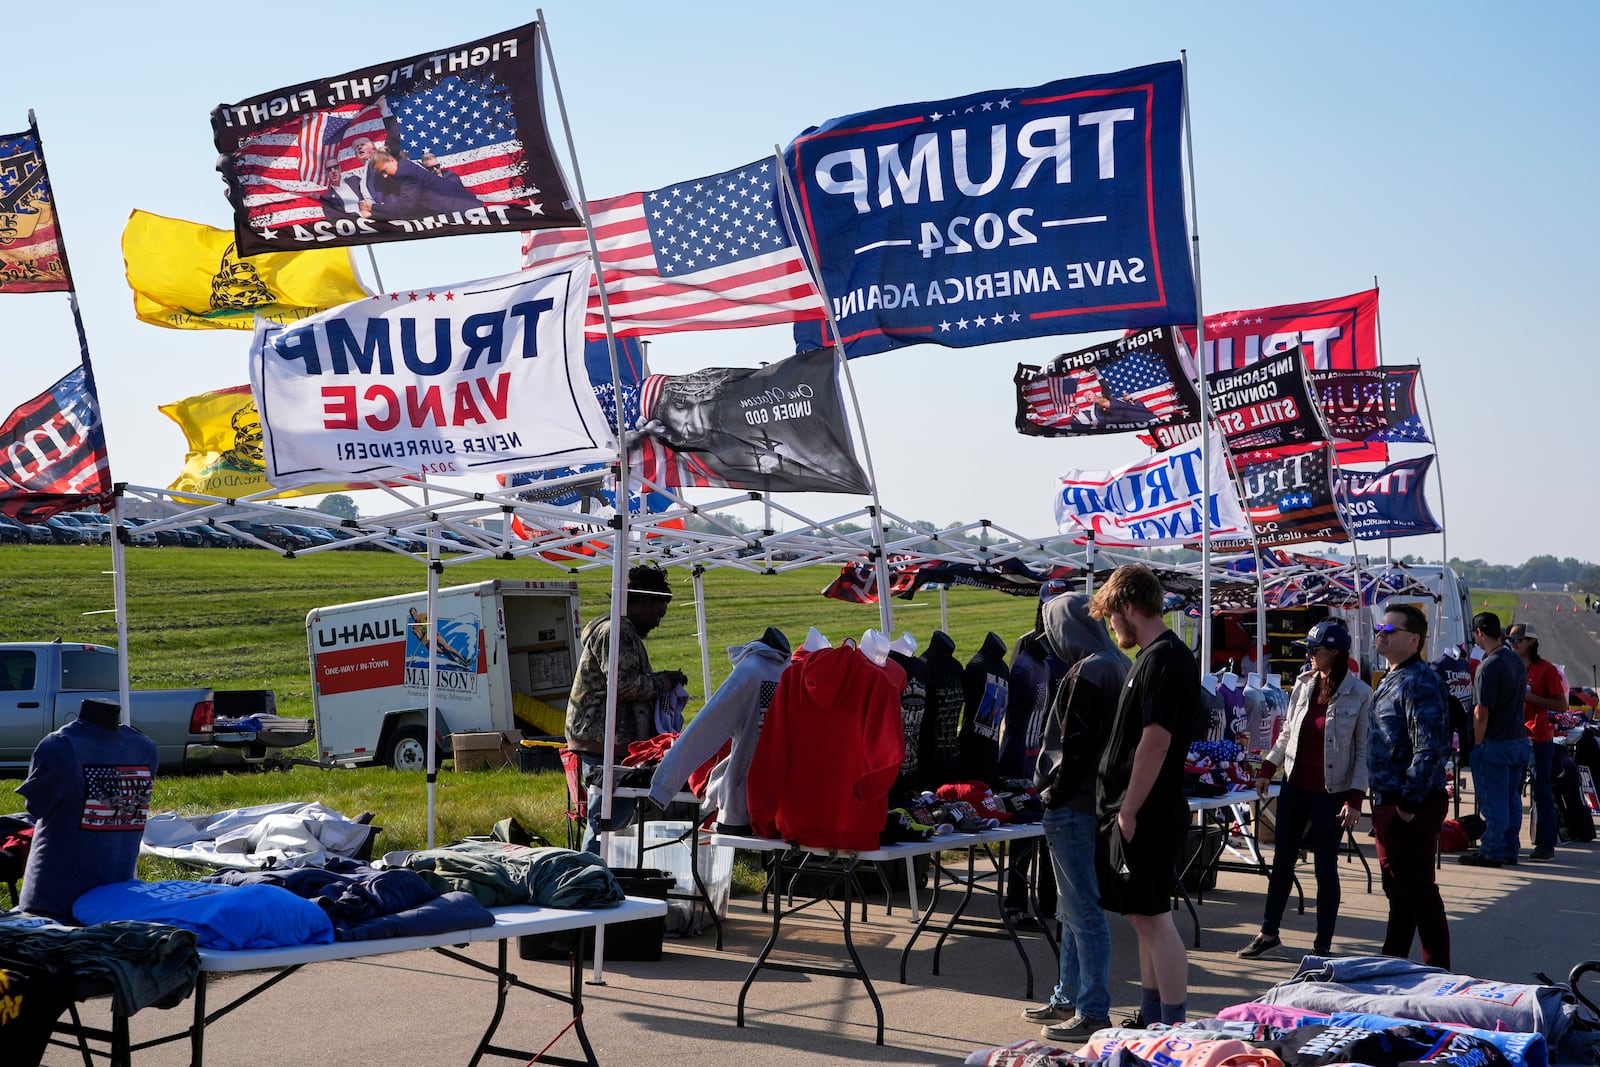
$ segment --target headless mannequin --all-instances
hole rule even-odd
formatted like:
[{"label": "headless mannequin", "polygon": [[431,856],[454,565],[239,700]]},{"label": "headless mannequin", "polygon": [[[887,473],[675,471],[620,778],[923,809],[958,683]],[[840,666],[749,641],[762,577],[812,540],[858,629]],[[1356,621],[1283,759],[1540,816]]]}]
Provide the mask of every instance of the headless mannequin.
[{"label": "headless mannequin", "polygon": [[112,702],[93,699],[86,699],[81,704],[78,718],[82,721],[109,730],[115,730],[121,726],[121,711],[120,706]]},{"label": "headless mannequin", "polygon": [[803,644],[802,648],[806,651],[816,651],[832,647],[831,642],[816,627],[811,627]]},{"label": "headless mannequin", "polygon": [[1202,676],[1201,681],[1202,687],[1210,694],[1214,696],[1218,694],[1219,680],[1216,674],[1207,674]]},{"label": "headless mannequin", "polygon": [[858,646],[861,652],[877,665],[881,666],[887,659],[891,644],[887,635],[876,629],[868,629],[863,634]]}]

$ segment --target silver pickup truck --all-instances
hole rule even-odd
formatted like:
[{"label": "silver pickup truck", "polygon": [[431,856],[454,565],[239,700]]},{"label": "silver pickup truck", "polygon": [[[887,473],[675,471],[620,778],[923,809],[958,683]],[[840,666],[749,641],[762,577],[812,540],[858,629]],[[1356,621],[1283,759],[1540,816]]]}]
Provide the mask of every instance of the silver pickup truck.
[{"label": "silver pickup truck", "polygon": [[[89,644],[0,642],[0,773],[28,768],[35,745],[44,737],[77,716],[84,699],[118,700],[118,654],[114,648]],[[159,771],[170,774],[221,765],[238,765],[238,759],[218,749],[214,728],[219,694],[208,688],[136,690],[131,693],[131,723],[158,744]],[[254,691],[267,703],[271,703],[271,691]],[[242,691],[227,696],[248,697],[252,691]]]}]

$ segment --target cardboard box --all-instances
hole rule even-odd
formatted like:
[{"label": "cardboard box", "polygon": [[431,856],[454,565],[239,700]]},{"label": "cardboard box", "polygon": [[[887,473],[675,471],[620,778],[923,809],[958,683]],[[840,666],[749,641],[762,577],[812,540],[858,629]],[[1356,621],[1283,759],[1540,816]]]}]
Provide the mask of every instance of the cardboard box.
[{"label": "cardboard box", "polygon": [[517,767],[520,763],[519,749],[521,736],[519,731],[454,732],[451,737],[454,764],[456,771],[463,771]]}]

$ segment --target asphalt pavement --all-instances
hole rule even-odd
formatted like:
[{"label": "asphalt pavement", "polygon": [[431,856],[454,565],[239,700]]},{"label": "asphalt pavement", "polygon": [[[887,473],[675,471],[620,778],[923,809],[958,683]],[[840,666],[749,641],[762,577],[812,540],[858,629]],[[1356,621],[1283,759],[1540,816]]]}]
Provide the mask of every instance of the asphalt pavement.
[{"label": "asphalt pavement", "polygon": [[[1583,594],[1524,591],[1517,594],[1520,598],[1513,618],[1501,622],[1524,621],[1535,626],[1543,658],[1565,667],[1570,686],[1600,687],[1600,613],[1584,610]],[[1474,610],[1482,610],[1482,598],[1478,597]]]},{"label": "asphalt pavement", "polygon": [[[1019,1014],[1026,1005],[1022,964],[1011,942],[956,937],[943,946],[940,974],[932,974],[932,938],[924,936],[911,956],[907,985],[897,982],[899,953],[912,929],[902,902],[890,916],[877,903],[855,928],[857,947],[882,999],[887,1021],[885,1045],[873,1044],[873,1012],[859,985],[839,979],[767,971],[750,988],[745,1028],[735,1026],[734,999],[771,926],[754,898],[738,898],[731,903],[725,952],[715,951],[711,938],[669,939],[660,962],[610,964],[603,985],[585,987],[586,1026],[603,1065],[783,1064],[798,1067],[846,1064],[955,1065],[974,1049],[1005,1044],[1037,1033]],[[428,951],[312,965],[210,1025],[204,1061],[230,1067],[301,1067],[308,1065],[419,1067],[465,1063],[493,1011],[493,981]],[[1490,870],[1460,866],[1448,854],[1438,876],[1450,916],[1455,971],[1486,978],[1528,982],[1539,972],[1562,980],[1577,963],[1600,958],[1600,845],[1560,846],[1554,863]],[[1314,932],[1313,901],[1298,915],[1291,901],[1279,949],[1251,962],[1235,957],[1260,923],[1265,880],[1256,874],[1225,872],[1198,909],[1203,924],[1201,948],[1190,948],[1189,1013],[1196,1018],[1257,995],[1292,975]],[[1359,862],[1342,863],[1342,899],[1335,951],[1373,955],[1381,944],[1386,907],[1365,822],[1356,836],[1375,873],[1370,894]],[[561,1005],[514,990],[500,1043],[538,1049],[567,1022]],[[839,919],[824,908],[786,921],[782,958],[843,959]],[[1124,1016],[1138,1003],[1136,945],[1127,922],[1113,916],[1113,1017]],[[134,1040],[150,1039],[187,1023],[192,1004],[169,1010],[145,1010],[131,1020]],[[1031,934],[1024,942],[1035,973],[1035,1002],[1049,995],[1056,963],[1043,939]],[[527,980],[563,988],[565,966],[514,959],[513,970]],[[142,1050],[133,1063],[162,1067],[190,1062],[180,1042]],[[211,985],[208,1003],[213,1011],[246,987],[248,976],[227,976]],[[61,1067],[83,1063],[74,1051],[53,1048],[44,1062]],[[104,1001],[84,1006],[85,1021],[105,1023]],[[570,1034],[550,1050],[559,1056],[580,1054]],[[992,898],[973,903],[974,914],[993,915]],[[475,944],[468,953],[489,962],[493,948]],[[1192,945],[1190,919],[1179,911],[1179,930]],[[1314,896],[1309,863],[1301,863],[1301,880]],[[1568,616],[1563,621],[1592,641],[1582,624]],[[1599,982],[1585,986],[1591,999],[1600,999]]]}]

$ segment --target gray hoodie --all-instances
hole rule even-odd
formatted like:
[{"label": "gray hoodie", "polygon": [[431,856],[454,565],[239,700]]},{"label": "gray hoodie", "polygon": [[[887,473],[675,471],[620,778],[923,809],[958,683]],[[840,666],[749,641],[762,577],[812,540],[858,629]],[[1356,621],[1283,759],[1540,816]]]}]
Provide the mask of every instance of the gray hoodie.
[{"label": "gray hoodie", "polygon": [[731,828],[749,824],[745,787],[765,713],[776,691],[778,679],[789,663],[789,655],[760,640],[727,649],[733,671],[685,728],[664,757],[652,778],[650,798],[658,807],[664,807],[698,767],[715,754],[725,741],[732,739],[730,754],[718,764],[710,777],[701,810],[718,812],[718,822]]},{"label": "gray hoodie", "polygon": [[1070,807],[1082,811],[1094,811],[1096,773],[1120,692],[1131,665],[1101,622],[1090,615],[1088,595],[1059,596],[1043,605],[1044,635],[1057,656],[1071,666],[1058,688],[1047,718],[1034,780],[1046,808]]}]

